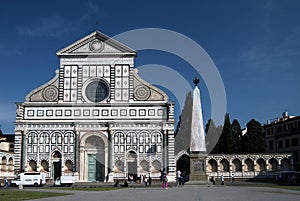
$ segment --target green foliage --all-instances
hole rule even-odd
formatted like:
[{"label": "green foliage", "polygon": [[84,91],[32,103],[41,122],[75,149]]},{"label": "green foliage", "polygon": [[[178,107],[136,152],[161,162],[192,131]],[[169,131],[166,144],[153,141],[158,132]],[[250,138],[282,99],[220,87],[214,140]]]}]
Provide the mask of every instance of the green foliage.
[{"label": "green foliage", "polygon": [[215,153],[219,152],[219,145],[217,145],[218,141],[219,138],[221,133],[222,133],[223,127],[221,126],[216,127],[216,126],[213,120],[211,118],[206,125],[205,129],[206,135],[206,139],[205,137],[206,143],[206,147],[207,151],[212,153],[215,152]]},{"label": "green foliage", "polygon": [[221,153],[223,154],[227,154],[231,153],[233,148],[232,147],[232,132],[231,127],[229,114],[227,113],[225,116],[223,129],[220,137],[215,147],[212,151],[211,153],[217,154]]},{"label": "green foliage", "polygon": [[223,153],[228,154],[232,153],[233,148],[232,145],[232,130],[230,120],[230,118],[228,112],[225,116],[225,118],[223,130],[222,135],[224,139],[224,144],[222,145]]},{"label": "green foliage", "polygon": [[188,150],[190,146],[191,130],[192,108],[193,102],[193,100],[192,93],[190,91],[186,96],[184,107],[180,116],[180,118],[178,123],[177,128],[175,132],[175,144],[176,144],[175,148],[175,152],[177,153],[183,150]]},{"label": "green foliage", "polygon": [[[212,149],[211,154],[228,154],[251,153],[265,153],[265,141],[263,132],[261,124],[257,121],[253,119],[247,123],[247,133],[242,137],[242,131],[241,127],[239,123],[236,119],[230,125],[230,118],[228,113],[225,116],[223,129],[220,137],[214,148]],[[218,130],[215,126],[212,120],[209,120],[206,126],[205,130],[207,134],[206,139],[206,143],[210,145],[210,141],[217,140],[213,138],[217,136],[213,134]],[[210,131],[210,129],[215,130],[214,132]]]},{"label": "green foliage", "polygon": [[251,121],[247,123],[247,132],[242,138],[242,152],[245,153],[264,153],[265,151],[265,140],[261,124],[257,121],[253,119]]},{"label": "green foliage", "polygon": [[242,140],[241,142],[242,136],[242,131],[241,127],[239,123],[236,119],[234,119],[231,125],[232,131],[232,153],[241,153],[242,145]]}]

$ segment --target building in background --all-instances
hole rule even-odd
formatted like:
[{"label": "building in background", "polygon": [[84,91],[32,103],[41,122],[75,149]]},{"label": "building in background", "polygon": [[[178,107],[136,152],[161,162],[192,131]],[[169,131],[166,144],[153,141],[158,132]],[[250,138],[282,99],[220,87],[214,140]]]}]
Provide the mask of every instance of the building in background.
[{"label": "building in background", "polygon": [[279,117],[272,121],[269,121],[263,126],[266,138],[266,144],[267,152],[272,153],[291,153],[293,157],[294,170],[300,171],[300,143],[299,145],[300,137],[300,116],[289,116],[287,112],[284,112],[282,116],[283,117]]},{"label": "building in background", "polygon": [[0,129],[0,183],[4,177],[11,178],[15,177],[14,176],[14,135],[5,134],[4,135]]},{"label": "building in background", "polygon": [[175,178],[174,141],[174,104],[169,102],[167,96],[164,92],[143,80],[139,77],[134,65],[135,51],[99,32],[96,31],[56,53],[60,60],[60,65],[53,79],[29,93],[24,102],[17,103],[17,115],[15,125],[15,169],[19,171],[31,171],[46,172],[49,179],[55,179],[61,175],[76,174],[78,181],[112,181],[116,179],[126,179],[130,175],[135,178],[140,175],[146,175],[150,174],[152,178],[159,178],[161,170],[168,168],[171,178]]}]

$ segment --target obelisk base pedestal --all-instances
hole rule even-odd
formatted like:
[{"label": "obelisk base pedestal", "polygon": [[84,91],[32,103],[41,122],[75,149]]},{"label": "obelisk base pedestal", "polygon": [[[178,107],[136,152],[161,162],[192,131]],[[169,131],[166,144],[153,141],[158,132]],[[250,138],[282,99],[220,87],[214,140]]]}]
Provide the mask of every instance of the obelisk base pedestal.
[{"label": "obelisk base pedestal", "polygon": [[206,160],[205,160],[207,155],[204,153],[198,152],[194,152],[190,154],[190,180],[193,181],[208,181],[208,176],[206,173]]}]

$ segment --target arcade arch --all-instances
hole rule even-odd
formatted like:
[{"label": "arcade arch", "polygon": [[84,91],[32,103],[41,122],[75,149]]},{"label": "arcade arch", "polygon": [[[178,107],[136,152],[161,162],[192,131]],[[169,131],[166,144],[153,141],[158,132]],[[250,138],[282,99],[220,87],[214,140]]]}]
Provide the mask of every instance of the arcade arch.
[{"label": "arcade arch", "polygon": [[278,161],[276,159],[272,158],[271,158],[268,163],[269,163],[269,170],[272,171],[277,171],[278,169]]},{"label": "arcade arch", "polygon": [[291,170],[290,169],[291,163],[289,159],[287,158],[283,158],[281,161],[281,171]]},{"label": "arcade arch", "polygon": [[220,162],[220,171],[223,172],[228,172],[230,170],[229,167],[229,163],[227,159],[222,159]]},{"label": "arcade arch", "polygon": [[259,171],[265,171],[266,169],[266,162],[261,158],[259,158],[256,162],[256,170]]},{"label": "arcade arch", "polygon": [[254,171],[254,163],[251,159],[248,158],[245,160],[244,171]]},{"label": "arcade arch", "polygon": [[218,168],[217,161],[213,159],[210,159],[208,162],[208,168],[207,166],[208,172],[217,172],[218,170]]},{"label": "arcade arch", "polygon": [[236,172],[242,171],[242,164],[240,160],[236,158],[236,160],[235,158],[232,162],[232,171],[238,171]]}]

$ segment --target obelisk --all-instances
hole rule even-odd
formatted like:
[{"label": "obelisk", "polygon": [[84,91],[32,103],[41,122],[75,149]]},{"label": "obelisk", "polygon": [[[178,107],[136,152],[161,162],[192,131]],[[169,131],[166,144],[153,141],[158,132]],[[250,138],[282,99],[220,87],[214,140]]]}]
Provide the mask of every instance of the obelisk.
[{"label": "obelisk", "polygon": [[198,87],[199,79],[195,78],[193,81],[195,85],[195,87],[193,93],[193,101],[191,129],[190,150],[190,179],[195,181],[196,180],[200,180],[207,181],[206,168],[206,148],[204,128],[203,121],[203,116],[202,111],[200,91]]},{"label": "obelisk", "polygon": [[190,151],[193,152],[197,152],[206,153],[205,135],[204,130],[203,119],[202,108],[201,104],[200,91],[198,87],[199,79],[195,78],[193,82],[194,82],[195,86],[193,93],[193,100],[191,126],[191,132]]}]

